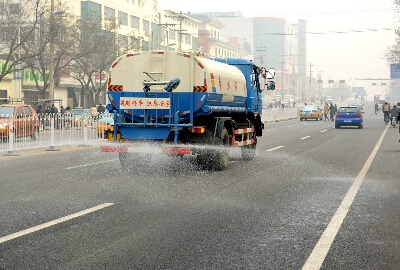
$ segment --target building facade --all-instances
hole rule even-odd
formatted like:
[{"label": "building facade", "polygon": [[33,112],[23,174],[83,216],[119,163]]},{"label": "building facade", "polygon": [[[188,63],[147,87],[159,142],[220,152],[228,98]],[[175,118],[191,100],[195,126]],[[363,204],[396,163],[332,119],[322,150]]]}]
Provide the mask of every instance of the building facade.
[{"label": "building facade", "polygon": [[199,45],[198,50],[202,52],[206,55],[211,57],[222,58],[245,58],[247,52],[241,47],[239,42],[235,39],[225,40],[221,37],[220,33],[225,27],[220,21],[208,16],[204,14],[189,14],[189,16],[199,21],[200,23],[198,31],[199,41]]}]

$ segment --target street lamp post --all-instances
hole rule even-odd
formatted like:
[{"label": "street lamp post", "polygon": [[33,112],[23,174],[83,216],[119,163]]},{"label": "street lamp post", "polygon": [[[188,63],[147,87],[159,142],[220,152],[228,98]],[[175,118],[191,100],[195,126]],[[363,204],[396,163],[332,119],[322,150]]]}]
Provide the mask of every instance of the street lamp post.
[{"label": "street lamp post", "polygon": [[49,93],[49,99],[54,99],[54,52],[55,48],[54,47],[53,33],[54,9],[54,0],[51,0],[50,11],[50,34],[49,45],[50,49],[49,54],[49,62],[50,60],[49,67],[49,87],[48,85]]}]

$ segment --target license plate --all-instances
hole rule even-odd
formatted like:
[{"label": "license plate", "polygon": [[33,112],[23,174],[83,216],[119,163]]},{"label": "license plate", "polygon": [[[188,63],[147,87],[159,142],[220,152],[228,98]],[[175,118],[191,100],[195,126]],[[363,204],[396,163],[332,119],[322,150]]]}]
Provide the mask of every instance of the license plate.
[{"label": "license plate", "polygon": [[344,122],[349,123],[353,122],[350,120],[344,120]]}]

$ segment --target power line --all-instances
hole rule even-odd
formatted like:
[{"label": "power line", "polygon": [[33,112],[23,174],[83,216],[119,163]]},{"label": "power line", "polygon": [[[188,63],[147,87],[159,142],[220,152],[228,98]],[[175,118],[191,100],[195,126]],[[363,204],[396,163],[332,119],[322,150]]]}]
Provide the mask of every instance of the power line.
[{"label": "power line", "polygon": [[[305,34],[316,35],[337,34],[359,33],[376,32],[390,31],[394,31],[397,29],[389,28],[382,28],[378,29],[367,29],[357,30],[335,31],[315,32],[305,31],[307,32],[301,32]],[[296,33],[288,33],[268,32],[260,32],[262,33],[257,33],[255,34],[266,35],[287,36],[296,36],[300,34]],[[204,33],[205,34],[191,33],[187,32],[186,34],[188,34],[198,36],[206,36],[210,34]]]},{"label": "power line", "polygon": [[280,17],[289,16],[296,16],[315,15],[328,15],[345,14],[364,13],[382,12],[393,11],[397,11],[397,9],[395,8],[391,8],[389,9],[377,9],[359,10],[339,11],[330,11],[322,12],[324,11],[319,12],[301,13],[291,13],[279,14]]}]

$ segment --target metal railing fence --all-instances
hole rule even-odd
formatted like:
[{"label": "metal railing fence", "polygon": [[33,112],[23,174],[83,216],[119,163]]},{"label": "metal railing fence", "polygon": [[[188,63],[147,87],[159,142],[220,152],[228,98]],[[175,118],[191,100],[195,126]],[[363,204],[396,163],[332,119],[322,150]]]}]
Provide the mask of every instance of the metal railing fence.
[{"label": "metal railing fence", "polygon": [[30,149],[44,147],[52,148],[69,145],[78,145],[96,141],[100,141],[105,139],[105,132],[113,122],[113,115],[109,114],[85,115],[74,115],[69,113],[59,114],[38,114],[37,117],[25,117],[17,115],[0,115],[0,153],[11,153],[18,150]]}]

